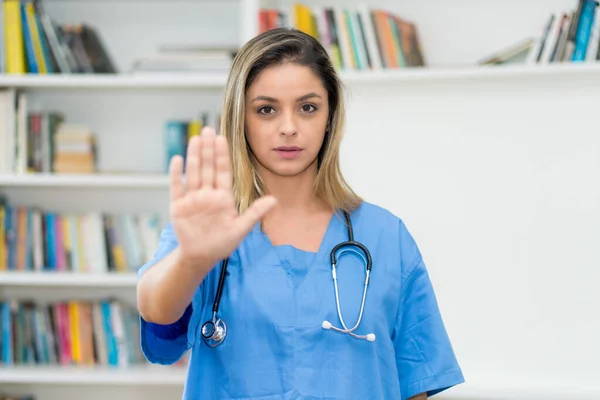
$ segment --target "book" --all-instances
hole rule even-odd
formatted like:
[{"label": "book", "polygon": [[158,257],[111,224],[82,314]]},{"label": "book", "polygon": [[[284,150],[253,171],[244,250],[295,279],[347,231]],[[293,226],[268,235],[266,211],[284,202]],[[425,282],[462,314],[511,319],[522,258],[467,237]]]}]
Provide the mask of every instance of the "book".
[{"label": "book", "polygon": [[3,0],[2,5],[2,10],[6,27],[2,38],[3,46],[0,46],[0,52],[6,66],[3,70],[8,74],[22,74],[26,73],[41,74],[66,73],[118,73],[117,68],[104,44],[98,31],[87,23],[66,24],[57,24],[48,14],[39,0]]},{"label": "book", "polygon": [[312,7],[302,3],[293,3],[290,10],[282,10],[274,8],[262,8],[259,13],[259,33],[280,27],[293,27],[311,35],[321,43],[330,56],[335,67],[341,70],[363,71],[368,70],[393,69],[426,66],[426,59],[422,46],[418,29],[415,22],[384,9],[370,8],[363,3],[355,7],[329,6],[318,6]]},{"label": "book", "polygon": [[141,351],[139,337],[139,314],[134,306],[113,298],[94,300],[67,299],[49,302],[37,302],[32,299],[0,299],[0,325],[3,339],[0,348],[0,364],[7,365],[104,366],[123,367],[147,363]]},{"label": "book", "polygon": [[12,204],[4,197],[0,203],[0,244],[0,271],[33,271],[95,273],[135,273],[144,263],[151,260],[158,246],[162,224],[159,215],[150,213],[112,213],[90,212],[82,214],[62,213],[37,207]]},{"label": "book", "polygon": [[516,63],[527,65],[545,65],[584,62],[595,62],[600,60],[600,16],[598,16],[598,8],[599,2],[595,0],[579,0],[570,8],[562,8],[554,9],[541,19],[537,34],[523,39],[500,50],[484,57],[477,63],[481,65],[494,65]]}]

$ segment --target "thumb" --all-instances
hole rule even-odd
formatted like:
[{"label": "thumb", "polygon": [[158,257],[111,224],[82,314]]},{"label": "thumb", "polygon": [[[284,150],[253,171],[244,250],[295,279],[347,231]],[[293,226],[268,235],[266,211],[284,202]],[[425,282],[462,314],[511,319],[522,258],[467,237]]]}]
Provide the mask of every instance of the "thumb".
[{"label": "thumb", "polygon": [[242,214],[238,218],[235,223],[236,230],[242,237],[248,234],[251,229],[257,223],[276,205],[277,201],[275,197],[267,195],[258,199]]}]

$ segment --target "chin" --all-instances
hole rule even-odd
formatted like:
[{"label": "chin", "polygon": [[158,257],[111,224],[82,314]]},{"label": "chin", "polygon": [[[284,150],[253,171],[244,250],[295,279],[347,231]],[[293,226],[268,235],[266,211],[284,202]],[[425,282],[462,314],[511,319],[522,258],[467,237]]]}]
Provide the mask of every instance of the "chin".
[{"label": "chin", "polygon": [[289,161],[282,163],[275,163],[267,167],[272,173],[279,176],[292,177],[300,175],[309,171],[313,165],[312,163],[307,165],[305,163],[297,162],[290,162]]},{"label": "chin", "polygon": [[293,166],[289,165],[291,166],[277,168],[277,167],[271,169],[272,172],[277,175],[282,176],[291,177],[299,175],[307,171],[307,168],[303,168],[298,166]]}]

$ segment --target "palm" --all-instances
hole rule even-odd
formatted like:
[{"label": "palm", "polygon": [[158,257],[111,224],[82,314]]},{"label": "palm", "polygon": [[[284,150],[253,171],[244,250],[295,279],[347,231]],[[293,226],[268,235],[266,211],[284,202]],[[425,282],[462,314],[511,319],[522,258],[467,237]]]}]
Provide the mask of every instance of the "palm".
[{"label": "palm", "polygon": [[171,204],[170,209],[171,219],[183,256],[191,260],[203,259],[219,260],[229,256],[249,231],[274,205],[274,198],[265,197],[257,201],[242,215],[238,214],[232,191],[232,175],[228,148],[225,138],[221,136],[215,137],[212,129],[206,127],[200,137],[192,137],[188,146],[185,186],[182,177],[183,159],[177,156],[172,159],[170,167],[171,189]]}]

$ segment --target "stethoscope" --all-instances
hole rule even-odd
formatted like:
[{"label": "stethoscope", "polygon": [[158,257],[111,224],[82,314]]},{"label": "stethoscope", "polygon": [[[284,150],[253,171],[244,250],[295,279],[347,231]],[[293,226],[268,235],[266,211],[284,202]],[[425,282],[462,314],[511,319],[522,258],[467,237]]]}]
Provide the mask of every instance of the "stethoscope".
[{"label": "stethoscope", "polygon": [[[331,250],[330,255],[333,283],[334,281],[335,296],[338,316],[343,328],[334,327],[328,320],[323,321],[322,328],[348,334],[357,339],[363,339],[373,342],[375,339],[375,334],[359,335],[354,332],[358,327],[362,319],[366,297],[367,289],[369,282],[372,263],[370,252],[362,243],[354,241],[353,230],[350,218],[347,212],[343,211],[347,227],[348,240],[338,244]],[[360,310],[356,324],[351,328],[347,327],[342,316],[340,304],[337,277],[337,266],[341,255],[346,252],[352,252],[357,254],[363,259],[365,266],[365,279]],[[204,341],[209,347],[215,347],[221,344],[225,339],[227,335],[227,328],[226,324],[222,319],[218,317],[218,310],[226,276],[227,270],[228,258],[223,260],[216,293],[212,309],[212,318],[204,323],[201,328],[201,334]]]}]

